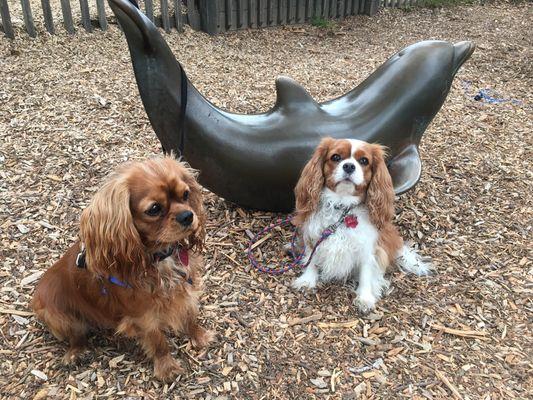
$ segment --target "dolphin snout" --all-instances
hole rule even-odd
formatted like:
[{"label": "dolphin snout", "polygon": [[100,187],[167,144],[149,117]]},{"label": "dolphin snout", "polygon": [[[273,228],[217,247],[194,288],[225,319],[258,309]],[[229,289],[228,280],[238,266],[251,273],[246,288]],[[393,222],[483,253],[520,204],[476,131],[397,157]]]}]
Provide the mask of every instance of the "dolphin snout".
[{"label": "dolphin snout", "polygon": [[464,62],[471,56],[475,49],[475,43],[468,41],[463,41],[457,43],[453,45],[454,49],[454,58],[453,62],[454,70],[454,75]]}]

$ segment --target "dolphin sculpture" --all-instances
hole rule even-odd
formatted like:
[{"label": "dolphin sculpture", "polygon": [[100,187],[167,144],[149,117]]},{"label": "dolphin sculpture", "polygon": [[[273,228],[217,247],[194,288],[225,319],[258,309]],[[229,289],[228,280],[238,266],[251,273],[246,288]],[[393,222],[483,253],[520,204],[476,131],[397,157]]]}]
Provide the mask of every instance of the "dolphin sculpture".
[{"label": "dolphin sculpture", "polygon": [[451,43],[443,41],[423,41],[407,47],[389,59],[355,89],[338,98],[321,103],[316,102],[301,85],[286,76],[276,79],[277,100],[273,108],[262,114],[244,115],[221,110],[202,96],[187,78],[181,66],[154,24],[129,0],[108,0],[126,36],[141,97],[152,126],[165,151],[184,150],[182,155],[193,167],[201,171],[199,180],[207,188],[225,199],[247,208],[286,212],[294,208],[293,190],[302,169],[322,137],[354,138],[370,142],[377,142],[389,148],[388,165],[396,193],[400,194],[412,188],[420,180],[421,164],[418,148],[422,135],[444,102],[456,72],[475,50],[472,42]]}]

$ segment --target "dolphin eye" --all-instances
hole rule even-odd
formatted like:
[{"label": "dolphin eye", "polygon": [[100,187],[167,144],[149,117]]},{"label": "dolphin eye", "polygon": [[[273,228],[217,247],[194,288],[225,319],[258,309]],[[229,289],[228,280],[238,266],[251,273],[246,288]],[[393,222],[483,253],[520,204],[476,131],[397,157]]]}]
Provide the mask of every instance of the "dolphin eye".
[{"label": "dolphin eye", "polygon": [[365,166],[368,165],[369,161],[366,157],[361,157],[358,161],[361,165]]},{"label": "dolphin eye", "polygon": [[339,162],[341,160],[341,156],[338,154],[333,154],[330,159],[331,159],[331,161],[335,162]]},{"label": "dolphin eye", "polygon": [[162,210],[162,206],[158,203],[156,202],[151,205],[149,209],[145,211],[146,214],[150,216],[156,216],[160,214]]}]

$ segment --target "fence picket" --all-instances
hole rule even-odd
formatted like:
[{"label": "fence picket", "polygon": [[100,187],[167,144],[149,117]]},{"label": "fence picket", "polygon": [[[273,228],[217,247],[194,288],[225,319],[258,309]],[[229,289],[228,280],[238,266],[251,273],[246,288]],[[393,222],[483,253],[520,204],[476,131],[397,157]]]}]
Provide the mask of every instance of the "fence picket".
[{"label": "fence picket", "polygon": [[267,0],[259,0],[258,3],[258,27],[264,27],[268,25],[267,14]]},{"label": "fence picket", "polygon": [[55,32],[53,21],[53,18],[50,5],[49,0],[41,0],[41,4],[43,12],[43,16],[46,29],[50,34],[54,34]]},{"label": "fence picket", "polygon": [[216,35],[219,30],[220,25],[220,30],[224,31],[226,30],[225,26],[219,23],[220,14],[219,11],[219,1],[214,1],[208,0],[201,3],[201,11],[204,18],[200,19],[199,17],[200,13],[197,13],[199,21],[201,21],[201,26],[205,32],[206,32],[210,35]]},{"label": "fence picket", "polygon": [[287,8],[288,0],[279,0],[278,9],[278,24],[283,25],[285,25],[287,22],[288,11]]},{"label": "fence picket", "polygon": [[201,28],[201,22],[199,13],[198,8],[198,0],[188,0],[187,5],[187,12],[189,24],[193,30],[200,30]]},{"label": "fence picket", "polygon": [[33,17],[31,13],[31,11],[30,0],[20,0],[20,3],[22,7],[22,12],[24,19],[24,26],[26,26],[26,32],[32,37],[36,37],[37,35],[37,31],[35,30],[35,26],[33,22]]},{"label": "fence picket", "polygon": [[322,0],[313,0],[315,1],[315,5],[313,9],[313,18],[319,18],[322,8]]},{"label": "fence picket", "polygon": [[11,39],[14,39],[14,32],[12,24],[8,5],[7,0],[0,0],[0,14],[2,22],[2,25],[5,36]]},{"label": "fence picket", "polygon": [[257,28],[257,0],[249,0],[249,15],[250,27],[253,28]]},{"label": "fence picket", "polygon": [[278,23],[278,0],[269,0],[268,5],[268,26],[276,26]]},{"label": "fence picket", "polygon": [[337,3],[337,18],[343,20],[345,15],[345,1],[343,0],[338,0]]},{"label": "fence picket", "polygon": [[170,32],[170,22],[169,13],[168,0],[160,0],[161,23],[161,24],[166,33]]},{"label": "fence picket", "polygon": [[153,23],[154,21],[153,3],[152,0],[146,0],[144,1],[145,5],[145,14]]},{"label": "fence picket", "polygon": [[248,1],[246,0],[239,0],[238,5],[238,10],[239,20],[238,25],[239,23],[239,29],[247,29],[249,26],[248,9]]},{"label": "fence picket", "polygon": [[37,33],[34,24],[30,5],[29,0],[21,0],[21,4],[23,13],[23,17],[27,33],[28,33],[30,37],[36,37]]},{"label": "fence picket", "polygon": [[178,32],[182,32],[183,30],[182,12],[181,7],[182,7],[181,2],[181,0],[173,0],[174,10],[174,21],[175,27]]},{"label": "fence picket", "polygon": [[296,21],[296,0],[289,0],[288,3],[289,3],[288,14],[288,18],[287,20],[288,24],[294,24]]},{"label": "fence picket", "polygon": [[305,20],[305,15],[306,7],[305,0],[298,0],[297,2],[296,15],[296,22],[299,23],[303,23]]},{"label": "fence picket", "polygon": [[306,0],[305,21],[309,21],[312,19],[313,11],[313,0]]},{"label": "fence picket", "polygon": [[90,13],[88,4],[87,0],[80,0],[80,8],[82,19],[82,24],[84,28],[87,32],[92,32],[92,27],[90,17]]},{"label": "fence picket", "polygon": [[100,29],[104,31],[107,30],[108,25],[107,22],[105,10],[104,0],[96,0],[97,12]]},{"label": "fence picket", "polygon": [[224,12],[225,16],[224,21],[224,26],[225,30],[230,30],[232,27],[232,23],[231,16],[233,9],[233,1],[231,0],[225,0],[222,4],[224,8]]},{"label": "fence picket", "polygon": [[65,27],[65,28],[69,34],[74,34],[75,30],[73,22],[71,9],[70,2],[69,0],[61,0],[61,6],[63,19],[63,23]]}]

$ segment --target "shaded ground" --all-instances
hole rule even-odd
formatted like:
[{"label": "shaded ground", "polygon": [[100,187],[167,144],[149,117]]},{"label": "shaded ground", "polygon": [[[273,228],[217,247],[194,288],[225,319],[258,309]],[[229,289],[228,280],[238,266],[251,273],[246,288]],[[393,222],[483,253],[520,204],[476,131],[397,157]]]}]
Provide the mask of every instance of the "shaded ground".
[{"label": "shaded ground", "polygon": [[[106,175],[126,159],[140,159],[158,153],[160,148],[140,102],[124,38],[114,26],[110,32],[29,39],[22,36],[12,43],[0,38],[0,391],[2,398],[125,396],[151,398],[354,398],[451,398],[454,389],[465,399],[526,398],[531,390],[531,235],[532,205],[531,198],[532,124],[531,4],[461,7],[443,10],[385,11],[373,18],[361,16],[348,19],[328,31],[308,27],[244,32],[213,37],[189,31],[165,36],[197,88],[218,105],[241,113],[267,109],[274,103],[274,77],[286,73],[302,83],[318,101],[332,98],[354,87],[389,56],[404,46],[423,39],[474,40],[478,47],[471,60],[461,69],[445,105],[424,136],[421,151],[425,169],[419,186],[399,198],[397,221],[405,237],[418,243],[423,254],[432,256],[440,274],[425,280],[392,273],[392,293],[379,304],[378,312],[364,320],[352,304],[352,289],[326,285],[315,293],[298,294],[289,287],[294,273],[274,278],[251,271],[244,254],[248,239],[245,230],[257,231],[275,216],[242,210],[213,195],[206,196],[209,215],[206,286],[201,317],[219,336],[218,342],[206,352],[193,351],[186,340],[172,338],[178,356],[186,362],[189,373],[168,387],[151,378],[151,366],[134,343],[105,334],[91,338],[92,350],[77,367],[62,367],[58,361],[66,349],[26,312],[37,278],[76,239],[79,214]],[[503,97],[519,100],[494,105],[472,100],[474,93],[488,87]],[[268,243],[277,250],[285,240],[281,235]],[[347,323],[334,329],[333,322]]]}]

